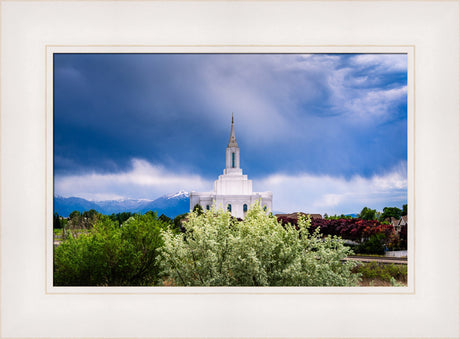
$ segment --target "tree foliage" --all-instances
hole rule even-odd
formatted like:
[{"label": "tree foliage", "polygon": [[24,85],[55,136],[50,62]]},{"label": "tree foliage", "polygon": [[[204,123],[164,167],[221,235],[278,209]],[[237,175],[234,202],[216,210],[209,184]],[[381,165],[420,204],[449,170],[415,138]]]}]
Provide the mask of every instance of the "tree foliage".
[{"label": "tree foliage", "polygon": [[203,209],[201,205],[197,203],[196,205],[195,203],[195,207],[194,205],[193,211],[199,215],[203,214]]},{"label": "tree foliage", "polygon": [[365,220],[377,220],[378,218],[377,211],[374,209],[369,208],[365,206],[359,214],[358,217]]},{"label": "tree foliage", "polygon": [[179,230],[184,231],[184,229],[182,225],[183,221],[184,221],[187,219],[188,215],[188,213],[184,213],[184,214],[177,215],[173,220],[173,223],[176,230]]},{"label": "tree foliage", "polygon": [[163,244],[160,230],[167,228],[166,224],[158,219],[155,213],[148,213],[132,216],[119,227],[118,221],[113,221],[110,217],[100,215],[93,227],[86,229],[78,234],[71,234],[54,250],[54,286],[137,286],[152,285],[158,278],[158,265],[156,261],[158,248]]},{"label": "tree foliage", "polygon": [[[393,226],[388,224],[373,220],[365,220],[358,218],[353,218],[337,219],[332,217],[327,219],[312,219],[310,231],[318,228],[323,235],[338,236],[344,239],[351,240],[362,245],[356,248],[355,252],[371,254],[381,254],[385,247],[394,250],[407,249],[407,227],[402,227],[400,233],[396,232]],[[277,219],[284,225],[290,224],[297,225],[298,218],[282,216]],[[378,235],[379,243],[373,239],[369,244],[363,245],[373,237]]]},{"label": "tree foliage", "polygon": [[347,219],[353,219],[353,217],[349,215],[345,215],[343,214],[339,215],[335,215],[329,216],[326,214],[324,215],[324,219],[329,220]]},{"label": "tree foliage", "polygon": [[53,215],[53,229],[60,229],[64,227],[65,226],[65,222],[62,221],[66,219],[61,220],[61,218],[59,214],[55,212]]},{"label": "tree foliage", "polygon": [[225,211],[212,209],[201,214],[192,211],[184,225],[185,233],[176,234],[170,230],[163,231],[164,243],[160,257],[161,275],[168,279],[168,284],[191,286],[344,286],[355,285],[359,277],[351,271],[355,263],[341,261],[351,253],[340,238],[328,236],[323,238],[318,231],[309,231],[310,221],[303,216],[299,218],[298,227],[284,226],[274,217],[265,213],[260,205],[256,204],[248,212],[244,220],[238,221]]},{"label": "tree foliage", "polygon": [[402,207],[402,211],[401,216],[406,216],[407,214],[407,204],[404,204]]},{"label": "tree foliage", "polygon": [[131,217],[135,215],[135,213],[129,212],[121,212],[119,213],[114,213],[110,215],[110,219],[113,221],[117,221],[119,226],[120,226],[127,220]]},{"label": "tree foliage", "polygon": [[92,209],[91,210],[82,212],[82,213],[78,211],[74,211],[70,213],[69,218],[64,229],[65,233],[68,234],[70,233],[66,231],[69,231],[75,235],[75,231],[78,231],[84,229],[88,229],[92,227],[103,215]]},{"label": "tree foliage", "polygon": [[159,220],[163,221],[164,222],[169,225],[173,225],[174,224],[172,219],[164,214],[162,214],[159,216]]},{"label": "tree foliage", "polygon": [[382,233],[377,233],[375,234],[374,234],[368,239],[363,242],[357,247],[356,252],[360,253],[361,254],[372,254],[383,255],[385,252],[385,235]]},{"label": "tree foliage", "polygon": [[380,216],[380,221],[384,221],[385,219],[390,218],[392,217],[396,219],[400,219],[403,211],[400,209],[396,207],[384,207],[383,210],[382,214]]}]

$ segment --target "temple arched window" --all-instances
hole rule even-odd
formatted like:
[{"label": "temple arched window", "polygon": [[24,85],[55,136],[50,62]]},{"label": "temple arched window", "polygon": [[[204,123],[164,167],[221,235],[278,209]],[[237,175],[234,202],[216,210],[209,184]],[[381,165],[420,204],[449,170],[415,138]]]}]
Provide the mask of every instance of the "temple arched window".
[{"label": "temple arched window", "polygon": [[210,206],[208,205],[206,205],[206,210],[210,210]]},{"label": "temple arched window", "polygon": [[230,213],[232,211],[232,207],[231,204],[229,204],[227,205],[227,209]]},{"label": "temple arched window", "polygon": [[243,207],[243,211],[246,212],[247,212],[248,208],[247,204],[244,204]]},{"label": "temple arched window", "polygon": [[232,168],[235,168],[235,154],[236,153],[232,152]]}]

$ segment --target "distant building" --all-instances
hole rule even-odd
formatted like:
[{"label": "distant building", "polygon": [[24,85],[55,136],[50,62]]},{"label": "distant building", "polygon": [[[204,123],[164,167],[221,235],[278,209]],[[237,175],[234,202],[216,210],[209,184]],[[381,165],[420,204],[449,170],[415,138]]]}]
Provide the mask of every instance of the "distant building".
[{"label": "distant building", "polygon": [[398,233],[399,231],[400,233],[402,226],[407,226],[408,223],[407,218],[407,214],[406,216],[402,216],[399,220],[396,226],[395,225],[395,229]]},{"label": "distant building", "polygon": [[388,222],[394,227],[396,227],[398,225],[399,221],[400,220],[394,217],[389,217],[391,218],[387,218],[384,220]]},{"label": "distant building", "polygon": [[402,226],[407,226],[407,215],[405,215],[398,219],[393,217],[389,217],[384,220],[385,222],[389,222],[394,228],[396,232],[400,232]]},{"label": "distant building", "polygon": [[272,192],[252,192],[252,180],[248,180],[247,175],[243,175],[242,169],[240,167],[240,150],[236,140],[234,128],[234,121],[232,115],[232,121],[230,137],[228,145],[226,149],[226,167],[214,184],[214,190],[211,192],[190,192],[190,209],[193,209],[196,204],[200,204],[203,209],[208,210],[214,205],[218,208],[224,208],[231,212],[232,216],[240,218],[244,218],[251,205],[259,201],[262,207],[268,211],[272,211]]}]

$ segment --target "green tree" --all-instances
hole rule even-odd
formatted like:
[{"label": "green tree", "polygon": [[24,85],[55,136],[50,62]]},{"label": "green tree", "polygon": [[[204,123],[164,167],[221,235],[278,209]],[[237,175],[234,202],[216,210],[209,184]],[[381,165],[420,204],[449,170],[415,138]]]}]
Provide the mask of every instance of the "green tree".
[{"label": "green tree", "polygon": [[321,237],[319,230],[309,232],[310,221],[303,216],[299,217],[298,228],[289,225],[284,226],[274,217],[266,214],[260,205],[256,204],[248,212],[244,220],[239,221],[226,211],[213,209],[200,215],[195,212],[190,213],[188,219],[184,224],[185,234],[174,234],[171,230],[163,231],[165,245],[160,252],[161,275],[169,279],[167,284],[191,286],[341,286],[356,285],[359,276],[351,272],[356,263],[341,261],[352,252],[338,237]]},{"label": "green tree", "polygon": [[365,241],[356,248],[356,252],[360,254],[374,254],[383,255],[385,252],[385,247],[384,243],[385,239],[385,235],[382,233],[378,233],[373,235],[369,238],[369,239]]},{"label": "green tree", "polygon": [[173,220],[164,214],[161,214],[159,218],[162,221],[170,225],[173,225]]},{"label": "green tree", "polygon": [[377,212],[375,209],[371,209],[365,206],[359,214],[358,217],[365,220],[377,220]]},{"label": "green tree", "polygon": [[101,216],[93,227],[77,235],[71,235],[55,248],[54,255],[54,285],[59,286],[141,286],[154,284],[158,279],[158,264],[156,260],[158,249],[163,245],[160,229],[166,229],[167,225],[158,219],[155,213],[144,215],[134,215],[120,226],[117,221],[112,221],[108,216]]},{"label": "green tree", "polygon": [[402,210],[396,207],[384,207],[383,210],[382,214],[380,216],[380,221],[384,221],[385,219],[393,217],[394,218],[398,219],[400,218],[402,214]]},{"label": "green tree", "polygon": [[60,217],[58,213],[56,211],[53,215],[53,229],[61,229],[62,227],[60,220]]},{"label": "green tree", "polygon": [[82,212],[74,211],[69,215],[69,219],[64,230],[66,234],[74,233],[74,235],[86,229],[92,228],[101,217],[102,215],[92,208],[91,210]]},{"label": "green tree", "polygon": [[72,212],[69,215],[69,219],[73,219],[77,217],[80,217],[81,215],[82,214],[78,211],[76,210]]},{"label": "green tree", "polygon": [[174,227],[178,230],[183,230],[182,223],[187,217],[188,215],[188,213],[184,213],[184,214],[177,215],[173,220]]},{"label": "green tree", "polygon": [[401,216],[406,216],[407,214],[407,204],[405,204],[401,207],[403,207],[402,210]]},{"label": "green tree", "polygon": [[122,212],[115,214],[114,212],[111,216],[110,214],[110,219],[114,221],[117,221],[119,226],[120,226],[127,220],[132,216],[136,215],[135,214],[131,212]]},{"label": "green tree", "polygon": [[193,211],[199,215],[203,214],[203,209],[201,205],[197,203],[197,204],[194,206]]},{"label": "green tree", "polygon": [[96,210],[92,209],[91,210],[85,211],[82,213],[82,217],[90,219],[90,218],[94,218],[95,216],[99,216],[99,214]]}]

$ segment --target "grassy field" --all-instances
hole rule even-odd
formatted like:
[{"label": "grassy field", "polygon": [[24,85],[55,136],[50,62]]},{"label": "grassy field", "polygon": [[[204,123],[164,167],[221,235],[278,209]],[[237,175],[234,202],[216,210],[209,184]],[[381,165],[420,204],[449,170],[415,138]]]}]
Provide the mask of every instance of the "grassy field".
[{"label": "grassy field", "polygon": [[369,263],[363,263],[356,267],[354,271],[361,274],[361,279],[360,286],[407,286],[407,265],[389,264],[385,264],[374,262]]}]

